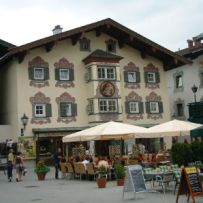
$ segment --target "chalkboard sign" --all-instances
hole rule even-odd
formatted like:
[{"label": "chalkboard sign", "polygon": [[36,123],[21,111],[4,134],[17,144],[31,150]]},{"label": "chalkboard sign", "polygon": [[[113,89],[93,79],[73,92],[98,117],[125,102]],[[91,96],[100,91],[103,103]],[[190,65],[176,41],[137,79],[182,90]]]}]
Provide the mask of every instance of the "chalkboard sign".
[{"label": "chalkboard sign", "polygon": [[201,195],[203,195],[203,189],[202,187],[200,178],[197,171],[196,167],[186,167],[182,170],[181,175],[181,177],[179,187],[177,196],[176,203],[178,203],[178,199],[179,195],[184,194],[188,194],[188,201],[190,196],[191,196],[193,203],[195,203],[195,201],[194,196]]},{"label": "chalkboard sign", "polygon": [[131,192],[131,191],[135,193],[141,192],[145,192],[146,191],[146,187],[143,174],[142,167],[140,165],[136,165],[134,166],[128,166],[126,169],[126,174],[124,183],[123,194],[123,199],[124,197],[124,192]]}]

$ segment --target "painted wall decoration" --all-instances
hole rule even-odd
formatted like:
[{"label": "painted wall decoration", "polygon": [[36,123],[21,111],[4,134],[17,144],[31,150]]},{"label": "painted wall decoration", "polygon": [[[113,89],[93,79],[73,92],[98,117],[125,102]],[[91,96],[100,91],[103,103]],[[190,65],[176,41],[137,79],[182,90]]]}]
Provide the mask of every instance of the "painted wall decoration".
[{"label": "painted wall decoration", "polygon": [[31,158],[35,159],[36,157],[36,142],[34,137],[19,137],[18,139],[18,143],[17,145],[18,151],[23,153],[24,157],[24,159],[33,159]]},{"label": "painted wall decoration", "polygon": [[114,84],[108,81],[105,81],[101,83],[100,86],[100,93],[105,97],[112,97],[113,96],[115,92],[115,88]]}]

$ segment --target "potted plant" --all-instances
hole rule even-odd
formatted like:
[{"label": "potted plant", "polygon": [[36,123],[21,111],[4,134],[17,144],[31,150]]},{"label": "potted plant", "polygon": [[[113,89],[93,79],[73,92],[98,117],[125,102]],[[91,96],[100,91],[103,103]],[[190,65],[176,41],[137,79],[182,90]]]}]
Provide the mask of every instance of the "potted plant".
[{"label": "potted plant", "polygon": [[36,168],[34,169],[36,170],[34,170],[38,177],[38,180],[44,180],[46,175],[46,172],[47,174],[50,170],[50,168],[45,164],[43,160],[40,160],[37,164]]},{"label": "potted plant", "polygon": [[107,179],[107,175],[108,169],[109,165],[108,167],[108,162],[103,160],[101,161],[99,161],[98,166],[98,173],[97,184],[99,188],[104,188],[106,187]]},{"label": "potted plant", "polygon": [[124,184],[125,170],[124,166],[121,164],[119,163],[115,165],[114,169],[116,177],[118,187],[119,186],[123,186]]}]

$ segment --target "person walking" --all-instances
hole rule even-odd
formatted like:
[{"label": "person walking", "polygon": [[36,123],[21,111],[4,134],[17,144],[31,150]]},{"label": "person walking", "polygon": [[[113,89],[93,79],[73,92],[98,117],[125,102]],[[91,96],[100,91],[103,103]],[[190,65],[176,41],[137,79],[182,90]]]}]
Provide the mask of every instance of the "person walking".
[{"label": "person walking", "polygon": [[24,164],[23,159],[22,152],[18,152],[15,160],[16,172],[16,180],[17,182],[22,181],[22,176],[24,169]]},{"label": "person walking", "polygon": [[58,179],[60,166],[61,154],[61,148],[58,148],[57,152],[55,153],[53,157],[54,159],[55,174],[55,179]]},{"label": "person walking", "polygon": [[12,180],[12,175],[13,177],[12,173],[14,160],[13,149],[10,149],[9,151],[7,165],[7,169],[8,181],[11,182]]}]

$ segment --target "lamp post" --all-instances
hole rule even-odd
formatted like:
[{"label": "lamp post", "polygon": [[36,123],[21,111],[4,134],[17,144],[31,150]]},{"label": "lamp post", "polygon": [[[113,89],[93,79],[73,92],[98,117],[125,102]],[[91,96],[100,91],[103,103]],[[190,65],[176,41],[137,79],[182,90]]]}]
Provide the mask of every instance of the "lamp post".
[{"label": "lamp post", "polygon": [[192,91],[194,94],[194,101],[196,104],[196,94],[198,87],[194,84],[191,89],[192,89]]},{"label": "lamp post", "polygon": [[28,118],[29,119],[26,115],[27,114],[23,114],[22,118],[21,116],[21,120],[23,127],[22,129],[21,127],[21,136],[25,135],[24,134],[25,129],[28,122]]}]

